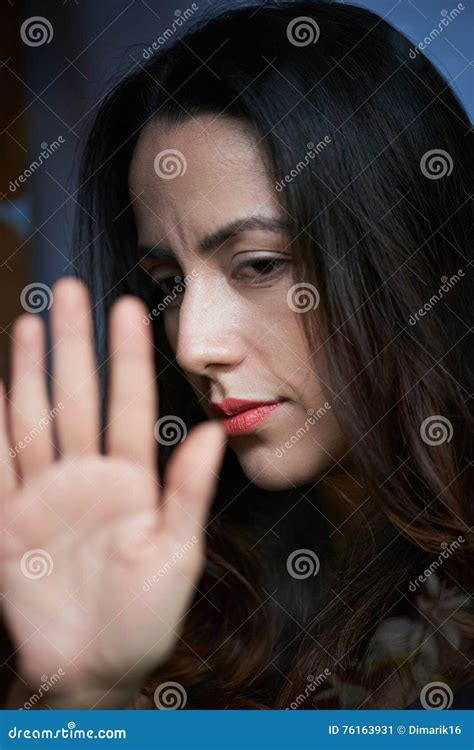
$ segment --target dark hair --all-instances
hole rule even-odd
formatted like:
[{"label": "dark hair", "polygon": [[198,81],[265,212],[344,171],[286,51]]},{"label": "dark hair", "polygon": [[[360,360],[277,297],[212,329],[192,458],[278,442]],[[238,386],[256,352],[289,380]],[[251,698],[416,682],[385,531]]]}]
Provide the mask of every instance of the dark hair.
[{"label": "dark hair", "polygon": [[[408,38],[373,12],[346,4],[318,2],[277,2],[224,10],[189,27],[184,41],[174,40],[117,85],[101,104],[88,140],[80,176],[78,238],[75,262],[94,298],[102,392],[106,395],[106,315],[112,301],[129,291],[156,305],[157,293],[137,266],[136,232],[128,190],[128,169],[141,129],[155,118],[176,125],[206,112],[236,118],[255,132],[291,232],[296,282],[311,282],[321,294],[318,309],[300,316],[314,355],[312,366],[326,389],[365,491],[364,501],[350,511],[366,519],[343,559],[335,559],[331,531],[317,506],[318,484],[275,493],[258,489],[247,481],[233,453],[228,450],[209,524],[206,567],[175,651],[143,687],[151,708],[154,687],[172,679],[186,687],[188,708],[265,708],[404,707],[433,674],[456,689],[467,680],[473,626],[467,599],[471,543],[469,505],[472,501],[472,361],[467,337],[472,326],[472,284],[467,283],[471,262],[472,182],[473,145],[469,119],[455,94],[423,53],[413,55]],[[189,427],[206,418],[169,348],[159,315],[154,321],[161,413],[181,416]],[[299,547],[318,550],[320,574],[297,581],[286,572],[287,555]],[[311,147],[318,155],[291,180],[287,178]],[[454,589],[461,595],[449,611],[449,597]],[[160,452],[162,472],[172,448]],[[337,482],[338,465],[323,480]],[[425,572],[425,584],[414,583]]]}]

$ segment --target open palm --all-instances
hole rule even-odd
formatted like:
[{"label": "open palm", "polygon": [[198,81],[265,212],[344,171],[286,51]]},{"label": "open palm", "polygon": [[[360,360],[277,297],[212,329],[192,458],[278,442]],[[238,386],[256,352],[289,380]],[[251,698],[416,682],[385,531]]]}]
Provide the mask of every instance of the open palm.
[{"label": "open palm", "polygon": [[[132,692],[150,670],[168,657],[176,641],[205,559],[204,528],[226,442],[223,427],[215,422],[197,426],[174,451],[161,489],[156,467],[158,442],[153,434],[157,416],[157,387],[150,327],[144,324],[145,308],[137,298],[123,297],[113,306],[110,317],[110,382],[105,456],[99,449],[99,402],[88,294],[78,280],[66,279],[56,283],[52,310],[53,356],[52,404],[48,399],[44,370],[44,325],[35,315],[24,315],[15,323],[12,358],[12,386],[8,398],[3,396],[0,422],[2,543],[0,551],[4,616],[17,652],[20,673],[33,692],[45,677],[61,671],[54,689],[64,696],[91,685],[97,695],[119,688]],[[60,457],[54,456],[53,423]]]}]

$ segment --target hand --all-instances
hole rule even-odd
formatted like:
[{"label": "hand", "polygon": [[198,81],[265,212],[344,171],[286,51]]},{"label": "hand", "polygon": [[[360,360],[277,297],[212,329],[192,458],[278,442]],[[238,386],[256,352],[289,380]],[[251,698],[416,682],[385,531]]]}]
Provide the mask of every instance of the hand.
[{"label": "hand", "polygon": [[[33,690],[59,670],[60,677],[48,691],[48,696],[71,696],[80,692],[94,697],[110,691],[133,692],[148,673],[171,654],[205,560],[204,526],[215,490],[226,443],[226,432],[216,420],[194,428],[171,456],[162,486],[158,479],[154,427],[158,417],[156,376],[154,372],[152,334],[144,322],[147,310],[138,298],[124,296],[111,307],[109,335],[110,371],[106,455],[100,454],[98,385],[93,350],[93,331],[87,291],[82,283],[69,277],[56,283],[51,311],[53,359],[52,404],[48,399],[43,365],[45,334],[43,322],[33,314],[24,314],[13,324],[12,385],[9,396],[0,398],[0,503],[2,538],[0,549],[1,586],[5,621],[17,650],[19,674]],[[58,459],[54,452],[53,421],[57,432]]]}]

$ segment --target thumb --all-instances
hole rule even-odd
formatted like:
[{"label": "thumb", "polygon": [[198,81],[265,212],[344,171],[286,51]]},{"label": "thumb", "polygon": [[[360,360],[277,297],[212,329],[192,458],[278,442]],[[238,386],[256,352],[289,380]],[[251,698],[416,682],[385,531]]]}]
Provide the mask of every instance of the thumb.
[{"label": "thumb", "polygon": [[227,442],[227,434],[223,425],[215,420],[194,427],[182,444],[171,457],[165,473],[163,502],[164,528],[176,539],[189,539],[195,534],[199,536],[204,529],[211,503],[216,492],[220,470]]}]

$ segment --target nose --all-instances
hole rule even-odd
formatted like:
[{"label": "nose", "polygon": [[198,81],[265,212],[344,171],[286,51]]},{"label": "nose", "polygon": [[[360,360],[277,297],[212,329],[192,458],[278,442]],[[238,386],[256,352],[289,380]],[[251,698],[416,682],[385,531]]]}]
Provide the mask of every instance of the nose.
[{"label": "nose", "polygon": [[184,370],[197,375],[211,377],[222,369],[236,366],[244,358],[245,348],[242,336],[242,317],[238,302],[229,292],[219,279],[209,279],[197,278],[187,284],[180,307],[175,356],[178,363]]}]

